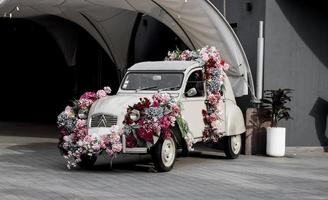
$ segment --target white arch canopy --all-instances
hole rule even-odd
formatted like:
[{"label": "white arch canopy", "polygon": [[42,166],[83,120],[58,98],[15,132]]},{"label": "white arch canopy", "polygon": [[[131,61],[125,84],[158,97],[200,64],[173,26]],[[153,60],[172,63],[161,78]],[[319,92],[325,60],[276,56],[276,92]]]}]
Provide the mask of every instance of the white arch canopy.
[{"label": "white arch canopy", "polygon": [[[132,29],[137,13],[144,13],[158,20],[170,28],[192,50],[208,45],[217,47],[221,53],[223,58],[230,64],[228,75],[236,97],[248,95],[248,82],[252,94],[254,94],[254,88],[249,65],[243,49],[237,37],[232,29],[225,19],[215,7],[207,0],[101,0],[0,0],[0,13],[7,13],[12,12],[12,17],[23,18],[40,16],[41,15],[55,15],[66,19],[76,23],[82,27],[92,35],[106,51],[110,56],[118,68],[127,66],[127,55]],[[15,10],[16,5],[20,7],[19,12]]]}]

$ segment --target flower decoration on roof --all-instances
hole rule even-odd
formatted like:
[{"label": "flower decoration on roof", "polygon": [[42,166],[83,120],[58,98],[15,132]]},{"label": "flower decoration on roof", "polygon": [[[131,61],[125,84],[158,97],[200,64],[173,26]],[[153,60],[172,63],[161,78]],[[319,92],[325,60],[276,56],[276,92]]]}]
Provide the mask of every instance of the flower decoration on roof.
[{"label": "flower decoration on roof", "polygon": [[225,75],[224,71],[228,70],[229,66],[222,58],[218,50],[214,47],[205,46],[207,47],[194,51],[186,50],[182,51],[178,50],[169,52],[165,60],[179,60],[188,61],[193,60],[199,62],[201,66],[203,66],[204,75],[204,79],[206,83],[206,89],[207,98],[205,102],[207,109],[202,111],[203,119],[205,124],[205,128],[203,132],[203,140],[206,142],[218,142],[219,138],[223,137],[223,118],[222,116],[223,112],[219,108],[221,98],[224,94],[225,89],[224,84]]}]

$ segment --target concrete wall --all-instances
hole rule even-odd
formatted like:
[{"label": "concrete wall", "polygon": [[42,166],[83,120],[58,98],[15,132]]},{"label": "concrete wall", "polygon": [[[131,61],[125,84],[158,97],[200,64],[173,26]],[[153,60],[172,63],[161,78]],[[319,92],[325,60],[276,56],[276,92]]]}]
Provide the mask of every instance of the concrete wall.
[{"label": "concrete wall", "polygon": [[[252,69],[253,76],[256,77],[256,63],[257,47],[258,27],[258,23],[260,20],[264,20],[265,16],[265,1],[261,0],[240,0],[236,1],[226,0],[226,15],[227,21],[231,24],[241,43],[244,49]],[[219,9],[222,14],[223,12],[223,0],[211,0],[212,3]],[[248,2],[251,7],[249,11],[247,8]]]},{"label": "concrete wall", "polygon": [[[287,146],[328,146],[328,140],[327,120],[328,110],[328,27],[327,25],[328,17],[324,9],[326,8],[324,1],[318,1],[314,2],[307,0],[240,0],[236,1],[226,0],[226,11],[228,23],[236,23],[237,25],[234,29],[243,46],[249,61],[254,79],[255,81],[256,73],[256,65],[258,26],[258,20],[265,20],[265,56],[264,89],[291,88],[295,90],[291,104],[293,120],[281,123],[281,126],[287,126]],[[237,101],[244,111],[249,105],[249,97],[244,97]],[[223,0],[212,0],[212,2],[222,13],[223,9]],[[247,9],[248,3],[251,3],[251,10]]]},{"label": "concrete wall", "polygon": [[[258,27],[259,20],[264,20],[265,14],[265,1],[261,0],[244,0],[232,1],[226,0],[226,17],[229,23],[231,24],[243,47],[248,59],[252,73],[254,81],[256,80],[256,71],[257,49]],[[251,99],[250,96],[246,96],[239,98],[237,98],[237,102],[245,114],[247,108],[252,106],[250,102]]]},{"label": "concrete wall", "polygon": [[328,15],[325,11],[326,6],[318,1],[296,0],[267,0],[265,12],[265,56],[264,89],[290,88],[294,89],[293,99],[291,104],[293,120],[280,124],[287,127],[287,146],[327,146],[327,132],[328,98],[328,26],[327,27]]}]

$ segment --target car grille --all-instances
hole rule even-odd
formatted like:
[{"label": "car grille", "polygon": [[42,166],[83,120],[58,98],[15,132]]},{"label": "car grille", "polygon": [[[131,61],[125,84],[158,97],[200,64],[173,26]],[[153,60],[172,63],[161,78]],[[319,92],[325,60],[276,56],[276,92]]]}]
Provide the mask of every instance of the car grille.
[{"label": "car grille", "polygon": [[117,116],[101,114],[97,114],[92,116],[91,119],[90,127],[110,127],[117,124]]}]

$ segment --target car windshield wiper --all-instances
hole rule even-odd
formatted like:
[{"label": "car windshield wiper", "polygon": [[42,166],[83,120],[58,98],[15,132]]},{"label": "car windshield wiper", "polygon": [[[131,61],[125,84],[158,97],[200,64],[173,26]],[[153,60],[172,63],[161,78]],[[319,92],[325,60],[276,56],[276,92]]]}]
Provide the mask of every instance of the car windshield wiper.
[{"label": "car windshield wiper", "polygon": [[159,89],[159,91],[174,90],[172,89],[180,88],[180,85],[175,85],[177,86],[173,86]]},{"label": "car windshield wiper", "polygon": [[157,86],[147,86],[149,87],[145,87],[136,89],[136,92],[143,90],[157,89],[159,87]]}]

